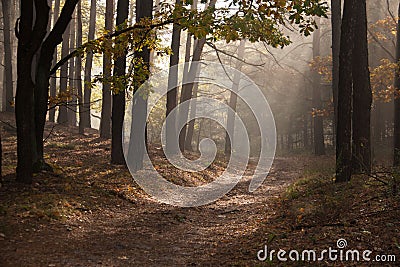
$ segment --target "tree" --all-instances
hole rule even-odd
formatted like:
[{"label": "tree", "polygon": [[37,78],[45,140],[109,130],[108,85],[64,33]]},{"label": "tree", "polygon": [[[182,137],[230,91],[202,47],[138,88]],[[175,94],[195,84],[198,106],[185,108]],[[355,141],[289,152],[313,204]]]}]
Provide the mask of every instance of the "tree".
[{"label": "tree", "polygon": [[[122,80],[124,80],[126,65],[126,52],[121,56],[115,59],[114,68],[114,76],[119,78],[123,81],[119,88],[115,88],[114,93],[112,97],[112,130],[111,153],[111,162],[114,164],[120,164],[124,166],[125,162],[122,145],[122,130],[124,118],[125,106],[125,91],[126,83]],[[117,16],[116,20],[117,28],[121,29],[128,18],[129,0],[118,0],[117,7]]]},{"label": "tree", "polygon": [[395,71],[394,87],[396,91],[394,103],[395,107],[394,112],[395,112],[394,121],[394,166],[400,166],[400,97],[399,99],[400,91],[400,70],[399,66],[400,58],[400,4],[399,2],[398,12],[397,27],[396,34],[397,38],[396,47],[396,63],[397,67]]},{"label": "tree", "polygon": [[355,32],[355,22],[354,14],[358,6],[356,0],[345,0],[341,30],[341,32],[339,66],[339,80],[338,103],[338,114],[336,140],[336,182],[345,182],[350,180],[352,172],[351,168],[352,152],[351,132],[352,122],[351,108],[352,104],[352,68],[354,44]]},{"label": "tree", "polygon": [[[78,58],[74,58],[69,61],[68,83],[70,95],[68,103],[67,102],[69,112],[68,113],[68,123],[73,126],[76,126],[76,114],[77,110],[76,105],[77,107],[76,86],[77,82],[75,73],[79,70],[80,72],[80,69],[75,68],[75,62]],[[73,51],[76,44],[77,20],[75,14],[73,18],[70,23],[71,24],[70,29],[70,33],[69,40],[70,42],[69,47],[71,53]]]},{"label": "tree", "polygon": [[[102,108],[101,112],[100,135],[103,138],[111,138],[111,82],[110,84],[111,73],[112,55],[108,52],[112,44],[109,40],[105,42],[106,49],[103,58],[103,72],[104,78],[102,94]],[[106,3],[105,26],[105,30],[110,32],[113,30],[114,20],[114,0],[107,0]]]},{"label": "tree", "polygon": [[[234,133],[235,121],[234,113],[228,112],[227,125],[227,131],[225,139],[225,154],[230,156],[231,152],[231,146],[232,142],[231,138],[233,138],[233,136],[229,137],[228,133]],[[233,111],[236,111],[237,101],[237,92],[238,94],[240,80],[241,78],[239,73],[235,72],[234,74],[233,81],[233,87],[230,95],[229,106]],[[239,59],[243,59],[245,48],[245,40],[241,40],[238,49],[237,56]],[[242,62],[238,60],[236,64],[236,69],[241,72]]]},{"label": "tree", "polygon": [[371,133],[370,128],[371,114],[372,96],[368,57],[367,23],[366,4],[366,0],[358,1],[358,6],[354,14],[355,18],[355,32],[357,35],[354,39],[353,65],[352,69],[353,75],[353,104],[352,133],[353,145],[352,158],[353,172],[358,173],[365,172],[370,173],[371,169]]},{"label": "tree", "polygon": [[3,25],[4,49],[4,66],[6,66],[4,69],[4,74],[5,96],[5,108],[2,109],[9,112],[14,112],[12,103],[14,102],[13,82],[12,46],[10,30],[11,31],[10,19],[10,15],[11,9],[9,0],[2,0]]},{"label": "tree", "polygon": [[[60,124],[66,124],[68,121],[68,113],[67,104],[69,95],[68,88],[68,64],[63,64],[60,69],[60,88],[59,93],[62,100],[62,102],[60,106],[59,107],[59,112],[57,122]],[[68,22],[68,26],[63,34],[61,57],[63,58],[67,56],[69,54],[70,50],[69,46],[70,28],[70,22]]]},{"label": "tree", "polygon": [[[93,61],[93,52],[89,50],[86,56],[85,72],[84,81],[84,93],[83,98],[84,96],[83,108],[82,113],[83,111],[83,124],[85,128],[91,128],[91,77]],[[88,37],[89,41],[95,39],[96,15],[97,17],[96,10],[96,0],[91,0],[90,13],[90,17]]]},{"label": "tree", "polygon": [[[313,76],[313,85],[312,83],[313,91],[313,108],[314,114],[313,118],[314,124],[314,152],[316,156],[325,155],[324,133],[323,124],[323,117],[319,114],[322,109],[321,92],[321,83],[319,75],[314,71]],[[317,29],[313,35],[313,58],[316,58],[320,56],[320,29]]]},{"label": "tree", "polygon": [[[57,92],[57,77],[53,77],[51,80],[50,87],[50,99],[55,99]],[[60,0],[56,0],[54,1],[53,18],[53,28],[59,16],[60,8]],[[51,109],[49,111],[49,121],[54,122],[55,122],[55,114],[56,110],[55,107],[51,107]],[[53,64],[54,66],[57,62],[57,58],[58,54],[56,49],[54,52],[53,59]]]},{"label": "tree", "polygon": [[[39,169],[45,167],[43,156],[43,134],[47,110],[49,87],[50,70],[54,52],[57,45],[62,42],[62,35],[66,29],[78,0],[66,0],[60,16],[52,30],[46,37],[50,8],[46,0],[38,0],[34,1],[21,1],[21,12],[19,22],[17,29],[18,47],[17,56],[17,86],[15,106],[15,112],[17,128],[17,155],[18,159],[17,174],[17,180],[26,183],[31,183],[32,179],[33,166]],[[34,61],[34,55],[40,50],[38,61]],[[35,70],[35,83],[33,83],[32,74],[34,68]]]},{"label": "tree", "polygon": [[[83,109],[83,97],[82,76],[82,72],[81,74],[82,66],[82,59],[78,57],[76,61],[76,65],[75,78],[77,86],[78,103],[79,111],[79,132],[80,134],[84,134],[83,115],[84,114]],[[77,28],[76,47],[81,47],[82,45],[82,40],[83,36],[82,31],[82,9],[81,2],[79,2],[77,8]]]},{"label": "tree", "polygon": [[341,1],[335,0],[331,0],[331,14],[332,36],[332,60],[333,64],[332,69],[332,90],[333,94],[334,112],[334,132],[336,132],[337,112],[338,93],[339,81],[339,61],[340,45],[341,23]]},{"label": "tree", "polygon": [[[139,94],[134,97],[132,110],[135,115],[132,119],[132,123],[130,141],[128,156],[131,161],[130,166],[130,171],[137,171],[143,169],[143,159],[145,151],[146,135],[147,105],[147,96],[145,95]],[[142,84],[148,77],[148,73],[142,78],[140,74],[144,70],[150,70],[150,49],[145,46],[143,47],[137,47],[135,53],[135,60],[140,63],[135,66],[135,75],[138,80],[134,87],[135,92],[139,89]],[[136,20],[138,21],[152,18],[153,0],[138,0],[136,3]]]},{"label": "tree", "polygon": [[[178,87],[178,70],[177,66],[179,62],[180,41],[181,37],[181,27],[176,23],[174,23],[173,26],[171,46],[172,53],[170,57],[170,69],[168,77],[168,90],[167,94],[166,113],[166,117],[171,116],[168,123],[166,125],[166,150],[170,153],[175,154],[178,152],[177,149],[173,144],[175,143],[172,139],[176,138],[177,134],[176,123],[176,118],[175,114],[171,114],[172,110],[177,107]],[[180,5],[181,0],[176,0],[175,5]],[[192,38],[189,35],[188,38]],[[189,51],[190,53],[190,46]]]}]

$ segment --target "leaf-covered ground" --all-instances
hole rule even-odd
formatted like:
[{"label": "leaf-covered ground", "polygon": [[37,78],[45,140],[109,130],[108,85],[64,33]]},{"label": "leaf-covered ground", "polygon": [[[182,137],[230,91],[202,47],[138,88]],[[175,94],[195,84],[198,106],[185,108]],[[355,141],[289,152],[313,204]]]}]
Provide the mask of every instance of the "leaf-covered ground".
[{"label": "leaf-covered ground", "polygon": [[[75,128],[49,125],[47,129],[50,134],[46,141],[46,158],[55,169],[55,173],[43,173],[36,175],[32,187],[15,183],[16,147],[15,129],[2,123],[3,153],[3,180],[0,190],[0,266],[275,266],[279,265],[308,266],[400,266],[400,221],[399,198],[394,181],[382,175],[388,186],[370,177],[357,177],[348,185],[337,185],[332,182],[333,170],[333,157],[318,157],[307,156],[277,157],[270,174],[260,189],[253,193],[247,192],[252,165],[240,184],[226,196],[211,205],[195,208],[180,208],[157,203],[145,194],[133,181],[128,171],[123,167],[109,164],[109,141],[100,139],[96,131],[89,131],[82,137]],[[257,252],[265,247],[276,250],[307,249],[321,250],[336,246],[336,241],[341,238],[347,239],[349,249],[373,250],[375,254],[393,254],[397,256],[397,263],[355,262],[327,261],[317,262],[262,262],[257,259]],[[158,149],[152,148],[152,154],[160,171],[172,181],[189,186],[209,182],[225,169],[221,158],[203,173],[193,176],[174,170],[167,165]],[[0,119],[14,125],[11,114],[1,114]]]}]

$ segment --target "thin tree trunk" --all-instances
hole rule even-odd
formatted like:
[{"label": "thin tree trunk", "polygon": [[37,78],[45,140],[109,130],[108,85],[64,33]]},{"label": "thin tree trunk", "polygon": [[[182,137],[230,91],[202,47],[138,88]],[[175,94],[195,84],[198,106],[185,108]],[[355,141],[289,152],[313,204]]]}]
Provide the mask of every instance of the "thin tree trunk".
[{"label": "thin tree trunk", "polygon": [[[189,82],[182,86],[182,91],[180,99],[180,103],[187,101],[192,97],[194,84],[194,80],[198,71],[199,62],[201,57],[202,52],[206,41],[205,37],[198,41],[195,48],[193,52],[192,62],[190,65],[188,76]],[[179,133],[179,146],[182,153],[185,148],[185,142],[187,130],[187,124],[185,124]],[[179,118],[180,122],[186,122],[188,118],[189,112],[189,107],[183,108],[179,110]],[[214,8],[217,0],[211,0],[208,7]]]},{"label": "thin tree trunk", "polygon": [[[50,96],[53,100],[56,97],[57,93],[57,78],[55,73],[55,77],[51,78],[50,87]],[[54,4],[53,23],[53,28],[59,16],[60,8],[60,0],[55,0]],[[55,114],[56,110],[55,107],[54,107],[49,110],[49,121],[54,122],[55,122]],[[58,54],[56,49],[53,56],[53,64],[54,66],[57,62]]]},{"label": "thin tree trunk", "polygon": [[4,57],[4,82],[5,88],[2,89],[5,90],[5,109],[3,108],[5,111],[12,112],[14,111],[12,104],[14,102],[13,81],[13,75],[12,52],[12,46],[11,37],[10,30],[11,32],[10,17],[10,13],[11,9],[9,0],[2,0],[3,25]]},{"label": "thin tree trunk", "polygon": [[[100,124],[100,137],[109,139],[111,136],[111,84],[109,81],[111,77],[112,59],[110,53],[105,52],[103,58],[103,74],[105,81],[103,82],[102,99],[101,121]],[[114,22],[114,0],[107,0],[106,3],[105,28],[106,30],[111,32],[113,28]],[[110,48],[112,44],[110,41],[106,41],[105,45]]]},{"label": "thin tree trunk", "polygon": [[[234,140],[233,141],[233,136],[235,125],[235,117],[233,113],[228,112],[227,123],[227,130],[225,138],[225,154],[227,155],[231,155],[232,144]],[[233,79],[233,85],[232,90],[230,94],[229,106],[232,110],[236,112],[237,102],[237,94],[239,89],[239,85],[241,78],[241,74],[235,72]],[[242,41],[241,39],[238,49],[237,56],[239,59],[243,59],[244,55],[245,47],[246,40],[244,38]],[[236,63],[236,70],[241,71],[242,66],[242,62],[238,60]],[[229,136],[228,133],[232,133],[232,136]]]},{"label": "thin tree trunk", "polygon": [[358,8],[357,1],[353,0],[345,0],[343,17],[341,29],[340,56],[338,103],[337,137],[336,146],[336,182],[346,182],[350,180],[352,172],[351,165],[352,155],[351,138],[352,116],[352,66],[354,45],[355,27],[354,29],[355,20],[353,15],[356,11],[354,9]]},{"label": "thin tree trunk", "polygon": [[[114,93],[112,97],[112,131],[111,154],[111,162],[114,164],[120,164],[124,166],[125,162],[122,145],[122,131],[124,118],[125,108],[125,88],[121,89]],[[118,26],[124,23],[128,18],[129,0],[118,0],[117,7],[117,14],[116,25]],[[114,76],[124,76],[126,67],[126,55],[116,58],[114,65]]]},{"label": "thin tree trunk", "polygon": [[[314,124],[314,151],[315,155],[319,156],[321,155],[325,155],[324,133],[323,124],[323,118],[318,112],[313,116]],[[313,75],[313,106],[314,110],[318,111],[322,110],[321,91],[321,84],[320,75],[314,71]],[[313,35],[313,58],[320,57],[320,29],[316,29]]]},{"label": "thin tree trunk", "polygon": [[[83,119],[84,117],[83,123],[85,128],[91,128],[91,79],[93,60],[93,53],[89,51],[86,56],[85,70],[84,83],[84,102]],[[89,41],[95,39],[96,21],[96,11],[97,7],[96,0],[91,0],[90,15],[89,29],[88,38]]]},{"label": "thin tree trunk", "polygon": [[[395,75],[394,86],[396,90],[396,93],[394,99],[395,110],[394,111],[394,166],[400,166],[400,67],[398,66],[396,70]],[[396,56],[396,63],[399,64],[400,60],[400,4],[399,2],[398,13],[397,29]]]},{"label": "thin tree trunk", "polygon": [[[77,99],[76,94],[77,96],[76,86],[75,73],[78,69],[75,69],[75,61],[79,58],[75,57],[70,59],[69,64],[69,73],[68,77],[69,83],[69,89],[71,96],[71,101],[68,101],[68,123],[73,126],[76,126],[77,101]],[[76,41],[76,14],[74,14],[74,16],[71,21],[70,24],[71,24],[70,31],[70,35],[69,39],[70,39],[69,51],[70,53],[75,49]]]},{"label": "thin tree trunk", "polygon": [[[67,98],[68,94],[67,87],[68,77],[68,64],[65,64],[61,66],[60,71],[60,94],[63,99],[62,103],[59,107],[59,112],[57,122],[60,124],[64,124],[68,122]],[[66,57],[69,53],[69,43],[70,27],[70,23],[69,23],[63,35],[62,48],[61,58],[62,58]]]},{"label": "thin tree trunk", "polygon": [[333,65],[332,72],[332,89],[333,97],[334,113],[333,128],[334,136],[336,132],[337,112],[338,98],[339,76],[339,61],[340,45],[341,23],[341,0],[331,0],[331,10],[332,40],[332,61]]},{"label": "thin tree trunk", "polygon": [[[178,68],[180,47],[181,31],[181,27],[177,24],[174,23],[173,27],[171,48],[172,54],[170,57],[170,69],[168,79],[168,89],[167,96],[166,113],[166,117],[170,116],[170,117],[166,126],[166,150],[172,154],[176,154],[178,151],[174,141],[177,137],[176,120],[176,116],[170,113],[177,105],[177,95],[178,87],[177,89],[178,79]],[[181,0],[176,0],[175,5],[180,5]]]},{"label": "thin tree trunk", "polygon": [[[82,112],[83,106],[83,96],[82,75],[82,59],[78,57],[76,60],[76,69],[75,76],[77,87],[78,102],[79,112],[79,132],[80,134],[84,134],[83,116],[84,113]],[[79,2],[77,8],[77,30],[76,47],[80,47],[82,44],[83,35],[82,30],[82,11],[81,2]]]},{"label": "thin tree trunk", "polygon": [[355,31],[358,35],[354,38],[353,67],[353,125],[352,129],[353,139],[353,150],[352,152],[353,172],[356,173],[364,172],[371,173],[371,132],[370,128],[371,114],[372,96],[368,57],[367,23],[366,4],[366,0],[358,1],[358,6],[355,14],[356,18]]}]

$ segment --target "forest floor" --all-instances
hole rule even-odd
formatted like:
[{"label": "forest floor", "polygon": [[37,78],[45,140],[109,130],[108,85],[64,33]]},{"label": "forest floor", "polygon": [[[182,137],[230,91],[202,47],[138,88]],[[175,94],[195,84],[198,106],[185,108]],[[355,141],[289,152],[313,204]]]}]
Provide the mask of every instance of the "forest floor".
[{"label": "forest floor", "polygon": [[[16,130],[3,124],[2,134],[3,144],[3,180],[0,190],[0,266],[279,266],[400,266],[400,198],[397,191],[395,179],[383,173],[379,174],[379,180],[363,176],[354,177],[351,183],[338,185],[333,183],[334,160],[332,156],[318,157],[301,155],[275,158],[272,170],[262,186],[252,194],[247,190],[251,174],[252,163],[243,180],[228,194],[212,204],[194,208],[181,208],[158,203],[152,199],[135,184],[126,168],[109,164],[110,142],[100,138],[95,130],[88,131],[84,136],[78,134],[76,128],[48,125],[45,152],[47,160],[54,168],[54,173],[42,173],[35,175],[32,187],[15,183],[16,151]],[[321,251],[330,247],[335,248],[339,238],[347,239],[348,249],[373,250],[372,258],[378,255],[396,255],[397,262],[379,263],[375,262],[331,261],[327,258],[320,262],[278,262],[275,256],[273,262],[257,260],[257,252],[268,246],[269,250],[300,250],[313,249]],[[171,171],[157,151],[153,153],[161,172],[172,177],[173,182],[190,186],[210,181],[224,169],[225,164],[222,159],[217,160],[202,175],[190,176],[182,172]],[[0,114],[1,121],[14,125],[13,118],[8,114]]]}]

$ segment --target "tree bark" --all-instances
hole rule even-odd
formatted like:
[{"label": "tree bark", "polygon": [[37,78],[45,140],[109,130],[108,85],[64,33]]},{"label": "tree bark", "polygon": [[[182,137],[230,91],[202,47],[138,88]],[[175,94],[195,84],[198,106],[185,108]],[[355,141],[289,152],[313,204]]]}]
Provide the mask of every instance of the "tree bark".
[{"label": "tree bark", "polygon": [[[70,33],[67,30],[70,20],[71,21],[74,10],[79,0],[67,0],[64,5],[59,18],[52,30],[44,40],[41,45],[36,71],[34,91],[34,110],[35,123],[31,130],[35,128],[37,158],[35,162],[36,169],[51,169],[49,165],[45,164],[43,156],[43,135],[48,107],[47,108],[49,94],[50,72],[54,53],[57,46],[63,41],[64,33]],[[66,78],[67,73],[63,75]]]},{"label": "tree bark", "polygon": [[[147,97],[142,95],[136,96],[135,97],[133,105],[133,111],[135,115],[132,118],[132,123],[130,141],[128,156],[130,160],[130,166],[132,171],[137,171],[143,169],[143,159],[145,150],[146,138],[146,129],[147,107]],[[153,0],[138,0],[136,3],[136,17],[137,21],[143,18],[152,18]],[[146,46],[139,52],[135,53],[135,57],[144,63],[145,67],[150,68],[150,51]],[[134,88],[136,92],[140,88],[139,84],[138,87]]]},{"label": "tree bark", "polygon": [[[112,130],[111,153],[111,163],[116,164],[125,165],[125,160],[123,152],[122,143],[122,131],[124,118],[125,108],[125,87],[123,90],[119,90],[113,94],[112,99]],[[116,25],[118,26],[124,23],[128,18],[129,0],[118,0],[117,7],[117,14]],[[115,60],[114,67],[114,76],[124,76],[126,67],[126,54],[120,57]]]},{"label": "tree bark", "polygon": [[10,30],[11,32],[10,17],[10,13],[11,9],[9,0],[2,0],[3,25],[4,57],[4,82],[5,88],[2,89],[5,90],[5,108],[2,109],[8,112],[13,112],[14,110],[12,103],[14,102],[13,81],[13,75],[12,52],[12,46],[11,37]]},{"label": "tree bark", "polygon": [[[227,155],[231,155],[231,152],[233,140],[233,135],[229,137],[228,133],[234,133],[235,123],[235,118],[234,114],[229,112],[228,114],[227,121],[227,130],[225,140],[225,154]],[[232,90],[230,94],[229,106],[232,110],[236,112],[237,104],[237,94],[239,89],[239,85],[241,78],[241,74],[239,73],[235,73],[233,79],[233,85]],[[239,59],[243,59],[244,55],[245,47],[246,40],[241,40],[238,49],[237,56]],[[241,71],[242,66],[242,62],[238,60],[236,63],[236,70]]]},{"label": "tree bark", "polygon": [[[79,114],[79,132],[80,134],[84,134],[84,126],[82,122],[84,121],[82,109],[83,111],[83,96],[82,75],[82,62],[81,58],[77,58],[76,61],[76,65],[75,78],[77,86],[77,90]],[[77,30],[76,47],[78,47],[82,46],[83,33],[82,32],[82,11],[81,2],[79,2],[77,8]]]},{"label": "tree bark", "polygon": [[[111,54],[106,52],[103,57],[103,74],[105,81],[103,82],[102,99],[101,124],[100,122],[100,136],[107,139],[111,137],[111,85],[109,81],[111,77],[112,59]],[[114,23],[114,0],[107,0],[106,3],[105,28],[107,31],[111,32],[113,28]],[[112,45],[110,41],[106,41],[105,45],[109,47]]]},{"label": "tree bark", "polygon": [[[75,74],[78,70],[79,69],[75,69],[75,63],[78,59],[79,58],[75,57],[70,59],[69,64],[69,73],[68,78],[69,90],[71,95],[71,99],[68,103],[68,123],[72,126],[76,126],[77,100],[77,96],[76,98],[77,93],[76,86]],[[69,42],[70,40],[69,50],[70,54],[75,48],[76,42],[76,15],[75,13],[70,23],[71,24],[70,31]]]},{"label": "tree bark", "polygon": [[[93,54],[90,50],[86,56],[85,70],[84,83],[84,94],[83,115],[84,121],[83,119],[83,124],[85,128],[91,128],[91,85],[93,58]],[[91,0],[90,15],[89,29],[88,38],[89,41],[95,39],[96,21],[96,11],[97,7],[96,0]]]},{"label": "tree bark", "polygon": [[[56,97],[57,93],[57,78],[55,73],[53,78],[51,78],[50,87],[50,97],[54,99]],[[53,23],[53,28],[59,16],[60,8],[60,0],[55,0],[54,4]],[[55,114],[56,110],[55,107],[49,107],[51,108],[49,111],[49,121],[54,122],[55,122]],[[54,51],[53,60],[53,64],[54,66],[57,62],[57,59],[58,55],[57,50]]]},{"label": "tree bark", "polygon": [[339,80],[338,103],[338,110],[337,131],[336,136],[337,140],[336,145],[336,182],[345,182],[350,181],[352,173],[351,165],[352,153],[351,140],[352,114],[352,67],[355,29],[354,27],[355,23],[354,14],[358,8],[356,0],[345,0],[343,17],[341,29],[340,54],[339,61]]},{"label": "tree bark", "polygon": [[[171,116],[166,126],[166,150],[172,154],[176,154],[178,151],[174,141],[177,137],[176,120],[176,116],[171,115],[171,111],[176,108],[177,104],[178,80],[178,68],[177,66],[179,62],[181,33],[181,28],[178,24],[174,23],[173,26],[172,38],[171,47],[172,53],[170,57],[170,69],[168,79],[168,90],[167,94],[166,113],[166,117]],[[176,0],[175,5],[179,5],[181,1],[180,0]],[[190,38],[190,36],[187,37]],[[189,49],[190,52],[190,46]]]},{"label": "tree bark", "polygon": [[34,85],[32,77],[32,69],[34,56],[39,49],[42,41],[45,37],[49,14],[50,9],[45,0],[37,0],[34,7],[33,1],[21,1],[21,11],[18,32],[17,69],[18,78],[17,79],[17,88],[15,106],[15,111],[17,130],[17,156],[18,160],[17,167],[17,181],[25,183],[32,183],[33,162],[36,160],[35,137],[33,129],[35,128],[34,119]]},{"label": "tree bark", "polygon": [[367,25],[366,0],[358,1],[358,6],[354,15],[356,18],[355,31],[357,34],[354,39],[353,66],[353,125],[352,129],[353,139],[352,162],[353,166],[353,173],[371,172],[371,133],[370,126],[371,116],[372,94],[371,88],[368,55]]},{"label": "tree bark", "polygon": [[333,128],[334,136],[336,132],[337,112],[338,101],[339,73],[339,61],[340,45],[341,23],[341,0],[331,0],[331,14],[332,36],[332,61],[333,65],[332,72],[332,87],[333,99],[334,113]]},{"label": "tree bark", "polygon": [[[59,107],[59,112],[57,122],[60,124],[64,124],[68,122],[68,116],[67,101],[66,97],[68,93],[67,91],[68,73],[68,64],[63,64],[60,69],[60,89],[59,91],[61,96],[63,100],[60,106]],[[63,35],[61,58],[62,58],[66,57],[69,53],[69,42],[70,28],[70,24],[69,22],[67,28],[65,31]]]},{"label": "tree bark", "polygon": [[[400,166],[400,67],[398,66],[395,73],[394,85],[396,92],[394,99],[394,103],[395,107],[394,112],[394,160],[393,164],[397,167]],[[399,2],[398,13],[397,29],[396,56],[396,63],[399,64],[400,60],[400,4]]]},{"label": "tree bark", "polygon": [[[319,156],[321,155],[325,155],[324,133],[323,124],[323,118],[318,112],[313,116],[314,124],[314,151],[315,155]],[[319,111],[323,109],[321,98],[321,83],[320,76],[315,70],[312,75],[313,79],[313,106],[314,110]],[[313,35],[313,58],[320,57],[320,29],[316,29]]]}]

